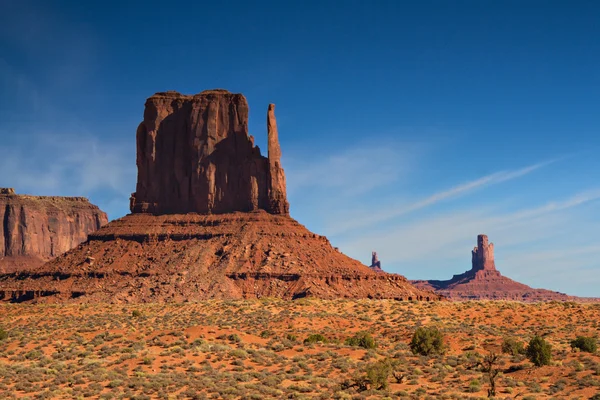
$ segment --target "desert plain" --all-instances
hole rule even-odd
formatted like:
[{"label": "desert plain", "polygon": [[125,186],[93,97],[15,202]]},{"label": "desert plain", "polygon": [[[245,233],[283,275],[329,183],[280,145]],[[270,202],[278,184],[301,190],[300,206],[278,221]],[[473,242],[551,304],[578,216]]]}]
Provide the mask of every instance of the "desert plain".
[{"label": "desert plain", "polygon": [[[63,399],[447,399],[488,398],[489,376],[482,361],[491,354],[498,354],[495,399],[598,399],[600,391],[600,355],[572,349],[570,342],[578,336],[596,337],[600,328],[600,303],[556,302],[524,303],[507,301],[421,302],[386,300],[333,300],[301,299],[293,301],[265,298],[256,300],[213,300],[175,304],[4,304],[0,305],[0,383],[0,399]],[[525,355],[502,352],[502,344],[509,339],[527,344],[534,335],[542,336],[552,347],[550,365],[535,367]],[[412,354],[410,345],[415,329],[422,327],[437,327],[444,337],[445,353],[426,356]],[[375,341],[366,347],[347,339],[367,334]]]}]

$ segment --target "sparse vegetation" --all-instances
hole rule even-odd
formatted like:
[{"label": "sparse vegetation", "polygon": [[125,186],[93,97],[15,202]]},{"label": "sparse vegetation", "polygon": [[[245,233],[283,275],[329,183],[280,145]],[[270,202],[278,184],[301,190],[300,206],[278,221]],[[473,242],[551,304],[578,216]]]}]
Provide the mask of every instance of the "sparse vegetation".
[{"label": "sparse vegetation", "polygon": [[551,345],[546,342],[542,337],[535,335],[531,340],[526,350],[526,354],[528,358],[535,366],[539,367],[545,365],[549,365],[551,361],[552,357],[551,349]]},{"label": "sparse vegetation", "polygon": [[383,360],[368,365],[366,369],[366,378],[371,388],[376,390],[385,389],[388,387],[388,382],[390,374],[392,370],[392,366],[388,360]]},{"label": "sparse vegetation", "polygon": [[367,349],[372,349],[376,348],[376,343],[374,339],[370,333],[366,332],[360,332],[355,335],[345,340],[345,344],[356,347],[361,347]]},{"label": "sparse vegetation", "polygon": [[490,384],[490,388],[488,390],[488,397],[496,397],[496,379],[501,371],[499,367],[502,362],[501,356],[493,352],[491,352],[485,356],[481,364],[483,372],[484,372],[488,375],[488,379]]},{"label": "sparse vegetation", "polygon": [[1,328],[0,329],[0,341],[4,340],[8,338],[8,332]]},{"label": "sparse vegetation", "polygon": [[504,338],[502,345],[502,352],[508,354],[515,356],[522,354],[525,354],[525,350],[524,343],[513,338]]},{"label": "sparse vegetation", "polygon": [[[0,399],[28,398],[32,400],[48,398],[151,399],[283,399],[373,399],[412,398],[425,400],[493,397],[550,399],[571,398],[589,399],[600,387],[600,354],[571,351],[574,329],[586,338],[597,332],[600,305],[565,304],[561,303],[527,304],[506,302],[429,303],[369,300],[322,300],[306,299],[290,302],[271,299],[267,301],[210,301],[184,304],[88,305],[18,305],[0,304],[0,325],[10,333],[0,344]],[[499,355],[494,361],[493,351],[499,352],[507,337],[519,342],[529,341],[538,332],[545,332],[553,343],[553,361],[541,371],[531,370],[533,363],[522,354]],[[413,353],[411,345],[417,323],[442,328],[445,352],[434,357]],[[360,346],[367,333],[378,341],[375,349]],[[142,316],[132,318],[134,309]]]},{"label": "sparse vegetation", "polygon": [[326,337],[320,334],[312,334],[308,336],[304,341],[305,344],[312,344],[321,342],[322,343],[327,343],[328,341]]},{"label": "sparse vegetation", "polygon": [[597,339],[593,337],[588,337],[580,336],[571,342],[571,347],[574,349],[578,349],[584,352],[593,353],[597,352]]},{"label": "sparse vegetation", "polygon": [[425,355],[442,354],[445,352],[444,338],[441,332],[436,327],[418,327],[413,336],[410,345],[411,350],[415,354]]}]

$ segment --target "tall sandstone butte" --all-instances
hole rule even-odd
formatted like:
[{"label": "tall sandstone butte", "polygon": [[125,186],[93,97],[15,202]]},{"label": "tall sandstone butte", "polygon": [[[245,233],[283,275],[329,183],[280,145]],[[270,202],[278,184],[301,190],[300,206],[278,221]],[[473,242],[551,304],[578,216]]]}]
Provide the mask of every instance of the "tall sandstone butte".
[{"label": "tall sandstone butte", "polygon": [[0,233],[0,273],[6,273],[15,272],[40,265],[75,247],[87,239],[88,234],[97,230],[108,222],[107,215],[85,198],[79,197],[37,196],[19,195],[11,188],[0,188],[0,219],[2,226]]},{"label": "tall sandstone butte", "polygon": [[416,286],[425,290],[433,290],[449,299],[456,300],[490,299],[495,300],[539,301],[552,300],[593,300],[591,299],[581,299],[561,293],[543,289],[535,289],[504,276],[496,269],[494,257],[494,244],[488,242],[488,235],[480,234],[477,238],[477,245],[471,253],[472,268],[464,273],[455,275],[449,280],[425,280],[411,281]]},{"label": "tall sandstone butte", "polygon": [[286,198],[285,175],[280,163],[281,154],[273,104],[269,106],[267,118],[268,130],[268,157],[263,157],[248,132],[248,115],[249,109],[246,98],[241,94],[234,94],[224,90],[209,90],[193,96],[182,95],[176,92],[157,93],[146,101],[143,121],[137,129],[137,156],[138,178],[136,190],[131,199],[131,212],[138,213],[168,214],[195,212],[203,214],[219,214],[239,211],[243,212],[261,209],[273,214],[289,215],[289,204]]},{"label": "tall sandstone butte", "polygon": [[276,297],[290,299],[305,297],[332,298],[391,298],[401,300],[437,300],[441,297],[432,292],[416,289],[402,276],[377,272],[334,249],[326,237],[314,234],[289,216],[285,177],[281,162],[281,152],[273,104],[269,105],[267,113],[268,157],[263,157],[248,132],[248,105],[243,95],[210,89],[192,97],[173,92],[157,93],[147,100],[143,120],[137,131],[138,183],[130,201],[132,214],[111,222],[88,237],[88,241],[26,275],[0,277],[0,300],[11,301],[145,302],[150,301],[186,301],[213,298],[243,298]]}]

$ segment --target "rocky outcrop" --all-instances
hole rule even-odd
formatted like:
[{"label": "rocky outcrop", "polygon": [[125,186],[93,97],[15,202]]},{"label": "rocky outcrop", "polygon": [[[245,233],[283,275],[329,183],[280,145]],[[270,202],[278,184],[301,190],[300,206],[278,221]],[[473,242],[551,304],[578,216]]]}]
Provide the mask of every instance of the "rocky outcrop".
[{"label": "rocky outcrop", "polygon": [[2,226],[0,233],[0,273],[15,272],[38,266],[45,262],[54,258],[75,247],[87,239],[88,234],[97,230],[108,222],[107,215],[85,198],[79,197],[63,197],[16,195],[14,189],[2,188],[0,192],[0,219]]},{"label": "rocky outcrop", "polygon": [[472,252],[472,270],[476,271],[483,270],[496,270],[495,266],[494,257],[494,247],[493,243],[488,243],[488,239],[487,235],[480,234],[477,238],[477,245]]},{"label": "rocky outcrop", "polygon": [[138,184],[131,201],[132,214],[110,223],[91,235],[85,243],[27,274],[0,276],[0,298],[9,301],[145,302],[150,301],[186,301],[213,298],[254,298],[273,296],[288,299],[307,297],[330,298],[388,298],[400,300],[440,300],[441,296],[429,291],[417,289],[404,277],[375,271],[335,249],[325,237],[312,233],[288,215],[289,207],[273,104],[269,106],[267,115],[268,137],[268,159],[262,156],[247,131],[248,107],[244,96],[213,89],[194,96],[184,96],[176,92],[158,93],[147,100],[143,123],[137,129]]},{"label": "rocky outcrop", "polygon": [[382,268],[381,267],[381,263],[376,252],[372,252],[372,261],[370,267],[373,270],[377,272],[384,272]]},{"label": "rocky outcrop", "polygon": [[462,274],[455,275],[449,280],[422,280],[410,281],[416,286],[424,290],[431,290],[452,300],[476,300],[480,299],[501,300],[536,301],[565,300],[574,300],[578,298],[561,293],[543,289],[535,289],[505,277],[495,267],[493,243],[488,243],[488,236],[480,234],[477,238],[477,245],[472,252],[472,269]]},{"label": "rocky outcrop", "polygon": [[137,130],[137,153],[138,183],[130,203],[132,213],[145,213],[162,214],[195,212],[205,214],[215,214],[263,209],[270,213],[288,215],[289,207],[286,197],[284,172],[280,162],[281,155],[273,104],[268,107],[268,158],[262,156],[252,137],[248,135],[248,104],[243,94],[234,94],[224,90],[209,90],[193,96],[182,95],[176,92],[157,93],[146,101],[144,118]]}]

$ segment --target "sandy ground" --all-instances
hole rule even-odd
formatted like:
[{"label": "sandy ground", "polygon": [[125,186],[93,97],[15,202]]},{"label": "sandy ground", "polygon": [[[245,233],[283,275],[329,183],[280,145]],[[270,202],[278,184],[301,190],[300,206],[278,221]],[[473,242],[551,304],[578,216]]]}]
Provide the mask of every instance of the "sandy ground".
[{"label": "sandy ground", "polygon": [[[0,305],[0,327],[9,334],[0,344],[0,398],[61,399],[95,398],[108,399],[299,399],[308,398],[331,399],[420,398],[442,399],[487,398],[489,385],[488,376],[479,363],[491,351],[502,355],[497,366],[501,371],[496,380],[498,399],[589,399],[600,392],[600,355],[571,350],[570,341],[579,335],[598,337],[600,328],[600,304],[554,303],[532,304],[509,302],[402,302],[382,300],[307,300],[287,301],[264,299],[252,301],[211,301],[181,304],[108,305]],[[502,354],[500,345],[506,337],[527,343],[537,333],[552,345],[552,365],[536,368],[523,355]],[[447,350],[442,356],[413,356],[409,346],[414,330],[420,326],[435,326],[444,333]],[[390,365],[383,387],[355,385],[367,377],[366,371],[378,365]],[[375,349],[347,346],[345,340],[359,332],[369,332],[378,344]],[[322,334],[328,343],[305,344],[303,340],[312,334]]]}]

